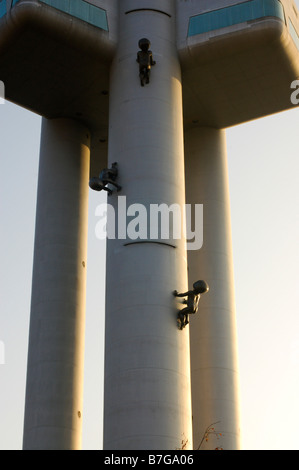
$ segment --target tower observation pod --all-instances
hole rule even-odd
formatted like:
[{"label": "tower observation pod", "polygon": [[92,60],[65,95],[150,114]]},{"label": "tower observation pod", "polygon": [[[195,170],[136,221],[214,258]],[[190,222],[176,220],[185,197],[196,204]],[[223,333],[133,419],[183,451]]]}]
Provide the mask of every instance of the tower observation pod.
[{"label": "tower observation pod", "polygon": [[[24,428],[24,449],[81,449],[83,388],[88,190],[107,190],[109,206],[107,229],[104,404],[104,450],[242,449],[241,434],[235,300],[225,128],[292,108],[291,85],[299,76],[299,13],[291,0],[73,0],[5,0],[0,3],[0,81],[5,87],[5,99],[43,116],[40,154]],[[207,443],[202,437],[210,427],[215,428]],[[190,222],[188,216],[204,213]]]}]

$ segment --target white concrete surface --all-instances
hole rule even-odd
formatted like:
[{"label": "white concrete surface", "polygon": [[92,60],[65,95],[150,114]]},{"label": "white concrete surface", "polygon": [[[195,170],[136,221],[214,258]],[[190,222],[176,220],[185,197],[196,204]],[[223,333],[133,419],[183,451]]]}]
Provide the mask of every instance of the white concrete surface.
[{"label": "white concrete surface", "polygon": [[[148,244],[130,240],[108,240],[107,255],[105,384],[104,423],[104,449],[165,449],[192,448],[191,400],[190,377],[189,330],[179,331],[177,327],[177,310],[179,306],[173,295],[174,290],[184,291],[187,286],[187,272],[185,239],[175,240],[148,240]],[[149,209],[150,204],[177,203],[183,208],[185,200],[181,73],[176,50],[174,4],[172,0],[157,3],[153,6],[164,11],[141,10],[148,2],[137,0],[125,0],[120,3],[120,32],[118,52],[112,67],[110,93],[109,163],[118,162],[119,170],[119,182],[124,190],[118,194],[127,196],[127,204],[139,203]],[[156,64],[152,69],[150,84],[140,87],[138,65],[136,61],[139,39],[145,37],[152,41],[152,50]],[[117,205],[117,193],[109,198],[109,203]]]},{"label": "white concrete surface", "polygon": [[46,450],[71,450],[80,449],[81,445],[84,343],[85,323],[85,300],[87,241],[87,224],[90,132],[78,122],[65,119],[50,120],[43,119],[41,145],[37,207],[30,329],[23,449]]},{"label": "white concrete surface", "polygon": [[188,203],[202,203],[204,211],[203,247],[197,251],[188,251],[189,289],[195,280],[202,279],[208,282],[211,291],[200,299],[199,311],[190,321],[193,424],[194,449],[197,448],[208,426],[216,422],[215,431],[222,434],[221,436],[210,435],[208,442],[204,441],[202,449],[210,450],[220,446],[227,450],[238,450],[241,444],[240,437],[238,363],[233,265],[230,217],[229,188],[227,165],[225,131],[209,128],[196,128],[185,132],[186,198]]}]

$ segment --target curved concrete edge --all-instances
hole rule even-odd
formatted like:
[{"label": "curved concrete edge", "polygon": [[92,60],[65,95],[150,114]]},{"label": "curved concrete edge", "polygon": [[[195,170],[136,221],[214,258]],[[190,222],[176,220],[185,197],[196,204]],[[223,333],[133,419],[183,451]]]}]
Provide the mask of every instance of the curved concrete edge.
[{"label": "curved concrete edge", "polygon": [[116,43],[112,41],[108,31],[103,30],[53,8],[45,4],[41,4],[34,0],[29,0],[16,4],[0,21],[0,51],[6,48],[16,35],[20,34],[21,31],[28,28],[33,28],[45,31],[50,35],[62,38],[73,47],[96,54],[106,61],[111,61],[114,55],[116,48]]}]

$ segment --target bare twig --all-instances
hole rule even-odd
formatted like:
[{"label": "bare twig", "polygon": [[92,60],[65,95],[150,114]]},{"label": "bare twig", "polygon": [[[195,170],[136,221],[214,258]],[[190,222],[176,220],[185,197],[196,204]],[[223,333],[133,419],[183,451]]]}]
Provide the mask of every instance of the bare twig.
[{"label": "bare twig", "polygon": [[[216,432],[214,427],[215,425],[220,423],[220,421],[217,422],[213,423],[208,426],[205,431],[201,441],[197,449],[195,450],[200,450],[201,447],[204,441],[208,441],[210,435],[215,435],[218,440],[221,435],[223,434]],[[221,448],[216,448],[219,449]]]}]

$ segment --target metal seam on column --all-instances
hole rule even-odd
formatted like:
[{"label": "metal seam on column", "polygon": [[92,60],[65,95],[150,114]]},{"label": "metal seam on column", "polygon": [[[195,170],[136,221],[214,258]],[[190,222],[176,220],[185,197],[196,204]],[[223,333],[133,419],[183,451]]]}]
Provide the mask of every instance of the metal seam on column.
[{"label": "metal seam on column", "polygon": [[158,241],[154,241],[142,240],[141,241],[131,242],[126,243],[122,246],[128,246],[140,244],[154,244],[166,246],[176,249],[177,248],[176,246],[171,244]]},{"label": "metal seam on column", "polygon": [[136,9],[130,10],[124,13],[127,14],[128,14],[141,11],[150,11],[163,14],[169,17],[170,19],[171,17],[172,16],[168,13],[157,9],[146,8],[142,8],[140,9]]}]

